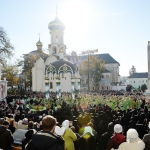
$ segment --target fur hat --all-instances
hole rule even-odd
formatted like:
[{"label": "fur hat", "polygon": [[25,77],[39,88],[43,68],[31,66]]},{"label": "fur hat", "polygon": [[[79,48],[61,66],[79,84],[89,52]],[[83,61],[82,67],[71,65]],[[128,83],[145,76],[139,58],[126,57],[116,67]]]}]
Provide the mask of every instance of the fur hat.
[{"label": "fur hat", "polygon": [[121,133],[122,131],[122,126],[120,124],[116,124],[114,127],[114,132],[117,133]]}]

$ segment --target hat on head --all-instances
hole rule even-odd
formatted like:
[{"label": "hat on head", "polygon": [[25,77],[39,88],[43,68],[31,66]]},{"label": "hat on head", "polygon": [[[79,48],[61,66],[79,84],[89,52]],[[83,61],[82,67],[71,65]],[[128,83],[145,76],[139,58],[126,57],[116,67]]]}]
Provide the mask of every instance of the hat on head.
[{"label": "hat on head", "polygon": [[58,126],[55,127],[55,132],[56,134],[61,136],[61,134],[62,136],[64,132],[63,131],[59,126]]},{"label": "hat on head", "polygon": [[127,132],[127,141],[132,142],[134,142],[138,137],[138,132],[134,129],[129,129]]},{"label": "hat on head", "polygon": [[120,124],[116,124],[114,127],[114,132],[117,133],[121,133],[122,131],[122,126]]},{"label": "hat on head", "polygon": [[22,120],[22,124],[28,125],[28,120],[29,119],[25,118]]}]

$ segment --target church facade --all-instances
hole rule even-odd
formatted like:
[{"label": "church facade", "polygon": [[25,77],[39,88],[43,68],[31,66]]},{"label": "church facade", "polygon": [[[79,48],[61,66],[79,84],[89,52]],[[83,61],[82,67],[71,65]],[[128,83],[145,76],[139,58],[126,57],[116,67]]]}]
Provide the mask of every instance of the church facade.
[{"label": "church facade", "polygon": [[33,91],[37,91],[46,92],[47,98],[48,98],[50,92],[56,92],[57,96],[57,98],[60,97],[61,92],[68,92],[72,93],[72,98],[74,98],[75,94],[75,89],[79,91],[80,91],[80,78],[79,71],[77,66],[67,59],[66,49],[66,45],[64,43],[64,33],[65,27],[63,23],[56,17],[55,20],[49,23],[48,27],[50,31],[51,42],[48,46],[49,52],[49,54],[44,54],[42,51],[42,44],[40,40],[37,43],[37,50],[30,53],[37,55],[37,53],[43,53],[42,57],[39,57],[36,61],[32,69],[32,89]]},{"label": "church facade", "polygon": [[[66,46],[64,43],[64,33],[65,27],[64,23],[61,22],[57,16],[53,21],[49,23],[48,27],[50,31],[50,37],[51,41],[48,45],[49,54],[47,54],[43,53],[42,49],[43,43],[39,40],[36,44],[37,48],[38,49],[27,54],[24,54],[24,58],[29,56],[34,58],[36,60],[33,67],[32,68],[32,89],[33,91],[37,91],[46,92],[48,98],[48,96],[51,91],[57,93],[57,97],[59,97],[61,92],[70,92],[72,93],[72,97],[74,97],[75,89],[79,91],[80,91],[80,84],[82,84],[82,89],[87,89],[87,76],[86,76],[81,79],[78,68],[79,63],[80,62],[76,60],[76,57],[68,55],[66,51]],[[106,70],[103,74],[104,78],[99,81],[100,87],[99,85],[99,90],[109,90],[111,89],[111,85],[109,85],[113,82],[119,82],[119,67],[120,65],[111,55],[107,54],[96,54],[97,58],[99,59],[103,59],[105,62],[105,66]],[[95,90],[91,80],[90,85],[90,90]],[[86,56],[80,56],[80,61],[82,61],[88,57]]]}]

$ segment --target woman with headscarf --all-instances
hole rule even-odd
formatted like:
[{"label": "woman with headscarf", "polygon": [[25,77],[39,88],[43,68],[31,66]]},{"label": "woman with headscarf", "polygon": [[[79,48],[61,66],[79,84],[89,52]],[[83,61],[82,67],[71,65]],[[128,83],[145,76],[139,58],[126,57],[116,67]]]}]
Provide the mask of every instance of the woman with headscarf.
[{"label": "woman with headscarf", "polygon": [[62,128],[63,134],[62,136],[65,142],[65,149],[68,150],[75,150],[74,146],[74,142],[72,142],[77,140],[77,138],[75,134],[69,127],[69,120],[65,120],[62,124]]},{"label": "woman with headscarf", "polygon": [[78,141],[79,147],[80,150],[96,150],[96,140],[92,131],[92,128],[89,126],[88,126],[84,128],[84,134],[80,137]]},{"label": "woman with headscarf", "polygon": [[121,144],[120,145],[118,149],[119,150],[144,150],[145,146],[144,142],[139,138],[138,133],[135,129],[129,129],[127,132],[127,138],[126,142],[125,142]]},{"label": "woman with headscarf", "polygon": [[123,129],[121,125],[120,124],[116,124],[114,127],[114,134],[110,139],[107,146],[107,150],[111,150],[113,148],[114,149],[118,149],[119,145],[124,142],[126,141],[126,139],[122,132],[123,132]]}]

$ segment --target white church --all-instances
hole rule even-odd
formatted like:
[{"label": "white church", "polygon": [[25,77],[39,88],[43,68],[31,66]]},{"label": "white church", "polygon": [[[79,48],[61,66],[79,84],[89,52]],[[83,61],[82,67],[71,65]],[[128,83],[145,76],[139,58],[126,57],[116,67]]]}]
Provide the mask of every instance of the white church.
[{"label": "white church", "polygon": [[[80,80],[83,85],[87,83],[87,77],[81,80],[79,73],[77,61],[76,62],[75,57],[68,55],[66,51],[66,46],[64,43],[64,33],[65,27],[64,23],[60,21],[58,17],[56,16],[55,20],[49,23],[48,27],[50,31],[50,37],[51,41],[49,45],[48,46],[49,54],[47,54],[43,53],[42,49],[43,43],[39,40],[36,44],[37,48],[38,49],[27,54],[24,54],[24,58],[25,57],[31,56],[36,58],[36,63],[35,61],[34,66],[32,69],[32,89],[33,91],[37,91],[46,92],[48,97],[48,93],[52,91],[57,93],[57,97],[59,97],[61,92],[71,92],[72,94],[73,99],[74,97],[75,89],[79,91],[80,91]],[[99,90],[110,90],[111,88],[111,83],[114,82],[118,82],[119,80],[119,68],[120,64],[110,55],[106,53],[107,54],[97,54],[98,58],[104,60],[106,69],[104,73],[103,72],[104,78],[100,81],[100,85]],[[80,59],[81,61],[87,58],[87,56],[81,56]],[[91,81],[90,86],[90,90],[94,90],[94,88]],[[40,53],[40,57],[38,57],[39,55]]]},{"label": "white church", "polygon": [[36,61],[33,68],[32,69],[32,89],[33,91],[37,91],[46,92],[48,97],[50,91],[51,92],[55,92],[57,93],[57,97],[59,97],[61,92],[71,92],[72,94],[73,99],[75,95],[75,89],[79,91],[80,91],[80,77],[78,67],[70,61],[68,60],[66,52],[66,46],[64,43],[64,32],[65,28],[64,23],[62,23],[56,16],[55,20],[49,23],[48,27],[50,31],[51,43],[48,48],[49,50],[49,54],[46,54],[42,52],[42,47],[43,45],[41,41],[40,40],[36,43],[37,49],[38,50],[33,51],[28,54],[25,54],[24,57],[30,56],[34,56],[37,57],[39,53],[40,54],[42,53],[42,57],[39,57]]}]

